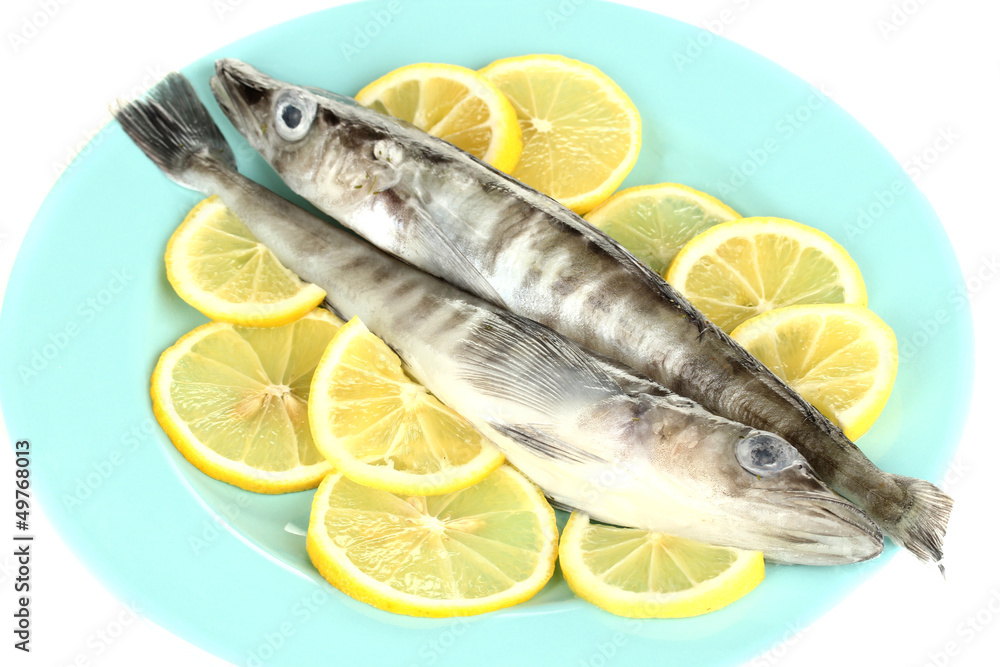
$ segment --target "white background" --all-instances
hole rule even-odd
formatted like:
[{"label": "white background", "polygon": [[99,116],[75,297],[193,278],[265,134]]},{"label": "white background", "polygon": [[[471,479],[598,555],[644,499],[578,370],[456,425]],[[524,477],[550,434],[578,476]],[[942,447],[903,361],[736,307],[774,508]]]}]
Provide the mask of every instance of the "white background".
[{"label": "white background", "polygon": [[[841,0],[835,3],[794,0],[730,0],[661,2],[630,0],[624,2],[717,31],[723,18],[722,34],[772,59],[813,84],[835,91],[835,100],[870,130],[902,164],[925,153],[934,160],[916,179],[944,223],[968,280],[978,274],[971,301],[977,327],[976,382],[969,421],[946,487],[957,500],[947,542],[948,581],[902,554],[831,612],[757,660],[754,665],[996,665],[1000,649],[1000,576],[997,564],[997,520],[998,430],[995,425],[998,305],[997,256],[998,101],[997,88],[1000,54],[994,31],[1000,20],[1000,4],[990,0]],[[107,105],[117,98],[131,98],[165,74],[227,43],[274,24],[337,3],[330,0],[176,0],[144,3],[122,0],[5,0],[0,15],[4,94],[0,105],[4,194],[0,226],[0,293],[6,282],[19,242],[61,167],[108,119]],[[10,548],[0,547],[2,662],[9,665],[124,665],[149,664],[221,665],[226,664],[140,617],[136,619],[85,570],[36,508],[33,515],[37,550],[33,566],[34,650],[29,657],[11,648],[13,598]],[[53,16],[17,49],[10,40],[47,5]],[[13,478],[11,456],[0,456],[0,495],[6,508]],[[959,137],[942,151],[934,148],[935,136],[948,129]],[[100,633],[119,635],[109,642]],[[560,0],[544,0],[555,9]]]}]

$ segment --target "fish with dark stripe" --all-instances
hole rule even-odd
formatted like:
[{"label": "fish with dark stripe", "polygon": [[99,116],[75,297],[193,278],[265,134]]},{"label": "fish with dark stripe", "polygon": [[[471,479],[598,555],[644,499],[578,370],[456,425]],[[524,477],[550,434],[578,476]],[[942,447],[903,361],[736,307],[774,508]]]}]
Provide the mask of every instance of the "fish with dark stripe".
[{"label": "fish with dark stripe", "polygon": [[236,172],[231,150],[186,80],[173,73],[150,91],[149,98],[126,105],[115,114],[128,135],[172,179],[186,187],[217,196],[294,272],[326,289],[330,307],[346,318],[357,316],[399,354],[407,371],[472,423],[503,450],[508,459],[561,505],[580,509],[598,520],[678,535],[705,542],[763,551],[768,560],[815,565],[848,563],[871,558],[882,551],[882,533],[865,514],[826,487],[801,455],[780,437],[708,413],[697,404],[527,318],[512,314],[385,254],[359,238],[295,206]]},{"label": "fish with dark stripe", "polygon": [[670,390],[693,399],[714,414],[780,435],[795,446],[832,488],[866,511],[891,538],[925,561],[940,562],[952,500],[932,483],[879,470],[837,427],[711,323],[680,294],[610,238],[555,201],[451,145],[408,124],[361,107],[350,98],[273,79],[245,63],[228,59],[218,61],[212,89],[229,119],[293,190],[385,251],[511,311],[545,325],[644,374]]}]

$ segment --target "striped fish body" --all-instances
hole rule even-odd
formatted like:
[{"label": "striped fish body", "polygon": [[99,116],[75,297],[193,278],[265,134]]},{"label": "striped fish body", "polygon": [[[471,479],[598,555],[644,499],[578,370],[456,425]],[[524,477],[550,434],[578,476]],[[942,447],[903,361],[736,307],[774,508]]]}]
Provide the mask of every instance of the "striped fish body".
[{"label": "striped fish body", "polygon": [[151,99],[130,104],[116,114],[128,134],[170,177],[187,187],[218,196],[287,267],[327,290],[330,307],[342,317],[359,317],[400,355],[406,369],[446,403],[468,418],[554,500],[608,522],[681,535],[697,540],[763,551],[772,561],[830,565],[866,559],[880,553],[883,541],[877,527],[860,511],[825,487],[799,453],[781,438],[711,414],[692,401],[669,392],[653,382],[531,320],[510,313],[404,263],[295,206],[237,173],[227,144],[185,79],[173,74],[151,91]]},{"label": "striped fish body", "polygon": [[558,203],[454,147],[407,124],[360,107],[348,98],[278,81],[237,60],[219,60],[212,90],[231,121],[293,190],[382,249],[488,301],[543,324],[650,377],[664,387],[694,400],[713,413],[784,437],[803,454],[823,480],[870,515],[888,535],[922,559],[939,562],[952,500],[929,482],[882,472],[833,424],[704,317],[676,291],[615,242]]}]

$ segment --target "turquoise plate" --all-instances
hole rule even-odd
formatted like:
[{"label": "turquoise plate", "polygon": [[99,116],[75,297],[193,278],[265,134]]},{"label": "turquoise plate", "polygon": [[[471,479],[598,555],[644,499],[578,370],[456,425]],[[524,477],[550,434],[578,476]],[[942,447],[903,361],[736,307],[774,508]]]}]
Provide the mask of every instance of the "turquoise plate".
[{"label": "turquoise plate", "polygon": [[[2,404],[11,440],[31,440],[33,481],[44,508],[66,540],[111,589],[161,626],[227,660],[247,666],[312,664],[425,665],[502,664],[515,654],[518,664],[593,666],[655,658],[656,664],[717,665],[743,662],[829,609],[891,558],[895,547],[874,562],[833,568],[769,567],[766,582],[744,599],[717,613],[685,620],[637,621],[612,616],[573,597],[559,575],[533,600],[514,608],[464,620],[424,620],[384,613],[347,597],[325,583],[309,563],[300,531],[307,523],[310,492],[275,497],[252,495],[202,475],[183,460],[154,422],[147,387],[158,353],[205,319],[174,295],[165,278],[162,256],[168,236],[200,197],[169,182],[113,125],[60,178],[28,231],[11,277],[0,324]],[[894,472],[938,480],[952,455],[969,401],[972,352],[970,317],[958,267],[947,237],[925,199],[878,142],[823,94],[770,62],[719,37],[658,15],[597,1],[473,3],[462,0],[404,3],[394,0],[347,5],[285,23],[211,54],[185,69],[205,101],[215,58],[239,57],[280,78],[349,93],[397,66],[420,61],[458,63],[477,69],[500,57],[539,52],[559,53],[593,63],[614,78],[633,99],[643,116],[643,150],[626,186],[676,180],[719,196],[745,215],[776,215],[818,226],[844,244],[859,263],[868,282],[872,307],[898,334],[901,359],[897,384],[883,416],[861,442],[881,466]],[[210,103],[246,174],[287,195],[287,190]]]}]

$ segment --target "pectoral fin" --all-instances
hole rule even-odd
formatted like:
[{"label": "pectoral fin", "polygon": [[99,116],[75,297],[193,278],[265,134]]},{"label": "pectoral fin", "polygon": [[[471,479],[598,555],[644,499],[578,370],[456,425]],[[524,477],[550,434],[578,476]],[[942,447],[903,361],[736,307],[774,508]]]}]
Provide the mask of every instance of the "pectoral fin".
[{"label": "pectoral fin", "polygon": [[[390,218],[398,221],[398,227],[393,230],[356,230],[376,245],[417,267],[498,306],[506,308],[506,302],[456,244],[441,228],[421,200],[419,194],[404,184],[394,181],[392,187],[376,193],[380,204],[388,213]],[[377,238],[380,233],[400,234],[386,239]],[[382,163],[389,169],[396,169],[391,165]]]},{"label": "pectoral fin", "polygon": [[599,358],[563,336],[528,319],[503,311],[490,314],[475,324],[467,337],[458,348],[458,375],[482,394],[513,404],[532,417],[529,422],[539,424],[557,424],[569,417],[578,406],[587,405],[621,393],[620,387],[599,362]]},{"label": "pectoral fin", "polygon": [[415,225],[408,240],[411,246],[408,250],[420,257],[433,257],[434,273],[452,284],[501,307],[506,307],[506,302],[472,263],[425,213],[421,213],[425,217],[420,224]]}]

